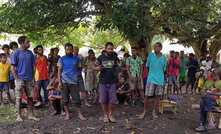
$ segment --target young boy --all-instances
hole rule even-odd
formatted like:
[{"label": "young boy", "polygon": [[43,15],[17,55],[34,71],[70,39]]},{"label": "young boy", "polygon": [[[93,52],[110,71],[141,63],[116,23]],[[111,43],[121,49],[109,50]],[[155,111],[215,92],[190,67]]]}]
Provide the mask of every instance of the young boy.
[{"label": "young boy", "polygon": [[[10,71],[9,74],[9,84],[11,90],[12,88],[16,97],[15,89],[15,86],[14,77],[12,73],[12,71]],[[13,52],[14,51],[18,48],[18,44],[15,42],[10,42],[9,46],[12,51],[11,56]],[[9,62],[9,64],[10,64],[10,63]]]},{"label": "young boy", "polygon": [[1,61],[0,66],[0,96],[1,106],[4,106],[2,93],[5,89],[9,102],[10,106],[14,106],[14,105],[11,100],[11,96],[10,95],[8,86],[9,78],[9,73],[11,69],[11,68],[10,64],[6,63],[6,61],[7,59],[5,54],[3,53],[1,53],[0,56]]},{"label": "young boy", "polygon": [[129,78],[129,83],[132,93],[132,106],[135,106],[134,95],[134,91],[138,89],[140,90],[140,94],[142,99],[142,102],[144,102],[144,98],[143,85],[143,80],[142,76],[143,72],[143,62],[141,58],[136,54],[138,53],[137,50],[138,50],[137,47],[132,47],[131,52],[132,50],[132,56],[127,58],[126,63],[127,67],[127,71]]},{"label": "young boy", "polygon": [[128,105],[128,103],[127,103],[130,98],[131,90],[130,92],[130,87],[128,83],[126,83],[126,78],[125,76],[121,76],[119,82],[121,82],[116,85],[117,92],[116,90],[117,95],[118,103],[122,103],[123,101],[124,105]]},{"label": "young boy", "polygon": [[205,67],[201,66],[200,68],[200,72],[197,72],[196,75],[196,80],[197,78],[195,85],[195,87],[193,93],[197,93],[197,87],[198,89],[198,94],[203,88],[203,86],[206,81],[207,76],[204,71],[205,71]]},{"label": "young boy", "polygon": [[62,116],[63,115],[65,114],[63,110],[62,102],[62,98],[60,88],[58,86],[59,83],[57,81],[54,85],[54,87],[55,91],[47,98],[51,101],[52,106],[55,110],[55,112],[50,115],[54,115],[52,116],[59,114],[60,112]]}]

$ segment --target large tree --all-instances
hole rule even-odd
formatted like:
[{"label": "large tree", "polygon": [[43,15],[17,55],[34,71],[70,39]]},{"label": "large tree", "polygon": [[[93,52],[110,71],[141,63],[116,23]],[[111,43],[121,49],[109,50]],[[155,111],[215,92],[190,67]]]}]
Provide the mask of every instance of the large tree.
[{"label": "large tree", "polygon": [[[51,40],[57,38],[61,40],[65,38],[68,38],[70,33],[82,24],[83,25],[88,26],[88,20],[85,18],[91,17],[91,15],[101,16],[96,26],[102,30],[107,29],[118,29],[122,36],[124,38],[128,39],[131,46],[138,46],[140,56],[144,59],[146,58],[146,54],[151,51],[151,44],[153,37],[157,34],[163,34],[167,33],[169,35],[173,30],[178,32],[179,26],[180,18],[186,21],[196,21],[195,16],[199,16],[213,6],[213,0],[204,1],[200,0],[37,0],[30,1],[18,0],[8,0],[8,2],[2,5],[0,11],[0,32],[19,34],[29,34],[32,39],[37,40],[44,41],[44,39]],[[168,27],[172,30],[166,31],[162,29]],[[199,9],[200,5],[204,7]],[[196,20],[200,23],[202,20]]]},{"label": "large tree", "polygon": [[183,11],[177,10],[176,14],[180,14],[180,18],[171,16],[170,17],[169,23],[164,23],[159,33],[169,37],[178,39],[177,43],[182,44],[189,47],[190,45],[194,49],[196,56],[199,57],[200,55],[204,55],[209,54],[213,56],[217,55],[217,54],[221,49],[221,9],[221,3],[218,1],[213,0],[215,1],[205,1],[205,4],[196,7],[194,13],[196,14],[190,20],[188,16],[182,12],[189,12],[187,11],[181,10]]}]

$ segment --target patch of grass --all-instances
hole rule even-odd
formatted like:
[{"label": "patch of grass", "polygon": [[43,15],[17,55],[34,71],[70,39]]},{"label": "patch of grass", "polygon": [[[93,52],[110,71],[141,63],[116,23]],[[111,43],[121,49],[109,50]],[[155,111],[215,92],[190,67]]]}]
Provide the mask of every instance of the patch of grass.
[{"label": "patch of grass", "polygon": [[8,106],[4,106],[6,107],[0,107],[0,123],[13,122],[17,121],[16,120],[17,115],[16,111],[17,113],[17,108]]}]

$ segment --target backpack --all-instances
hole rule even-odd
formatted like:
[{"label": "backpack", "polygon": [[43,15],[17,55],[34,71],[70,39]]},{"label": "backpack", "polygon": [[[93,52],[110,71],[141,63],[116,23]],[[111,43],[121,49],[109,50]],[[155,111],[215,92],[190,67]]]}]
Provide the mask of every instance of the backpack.
[{"label": "backpack", "polygon": [[174,59],[172,59],[173,61],[173,67],[174,69],[178,69],[179,67],[174,61]]}]

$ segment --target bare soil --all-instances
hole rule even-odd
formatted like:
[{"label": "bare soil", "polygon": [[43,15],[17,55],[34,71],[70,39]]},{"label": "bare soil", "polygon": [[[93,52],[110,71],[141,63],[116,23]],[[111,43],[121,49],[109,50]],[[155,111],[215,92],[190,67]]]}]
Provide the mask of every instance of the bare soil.
[{"label": "bare soil", "polygon": [[[178,111],[176,115],[172,113],[172,108],[165,108],[163,114],[159,114],[157,110],[157,113],[160,119],[153,120],[151,116],[151,112],[153,105],[153,99],[151,99],[148,108],[148,112],[144,119],[138,119],[138,115],[142,114],[143,108],[141,101],[137,101],[135,107],[129,106],[124,106],[123,104],[115,105],[114,108],[114,116],[117,120],[117,123],[103,123],[102,118],[103,114],[100,103],[95,104],[91,107],[87,107],[82,104],[82,113],[87,119],[86,121],[82,121],[77,118],[77,112],[75,107],[71,103],[70,108],[70,114],[71,118],[69,121],[65,121],[61,115],[51,116],[50,113],[54,112],[51,106],[47,106],[39,108],[35,108],[35,115],[42,120],[38,122],[26,119],[28,114],[26,108],[22,110],[22,115],[24,119],[25,119],[23,123],[19,123],[15,122],[16,116],[16,108],[7,106],[3,108],[0,108],[0,134],[29,134],[27,133],[36,134],[72,134],[76,133],[83,134],[97,134],[101,133],[120,134],[132,134],[136,133],[143,134],[152,133],[161,134],[196,134],[195,128],[199,126],[199,110],[191,109],[191,104],[199,104],[201,99],[199,95],[189,94],[182,94],[178,96],[180,104],[178,107]],[[220,129],[215,129],[202,133],[221,133]],[[214,116],[218,124],[220,115],[219,113]]]}]

